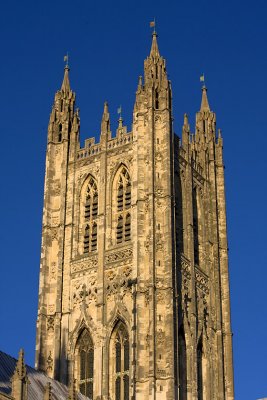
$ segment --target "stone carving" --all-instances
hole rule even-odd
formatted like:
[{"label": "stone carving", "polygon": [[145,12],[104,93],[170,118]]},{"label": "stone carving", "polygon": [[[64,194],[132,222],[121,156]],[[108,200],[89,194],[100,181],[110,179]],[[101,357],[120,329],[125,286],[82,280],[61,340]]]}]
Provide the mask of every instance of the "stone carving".
[{"label": "stone carving", "polygon": [[182,307],[183,313],[188,319],[189,315],[189,310],[191,301],[191,297],[189,295],[189,291],[187,289],[183,289],[182,292]]},{"label": "stone carving", "polygon": [[151,242],[151,235],[147,235],[146,240],[144,246],[145,244],[145,251],[148,252],[150,248]]},{"label": "stone carving", "polygon": [[59,195],[61,192],[61,186],[59,181],[55,181],[54,183],[53,181],[52,188],[52,193],[53,191],[55,195]]},{"label": "stone carving", "polygon": [[96,301],[97,290],[96,283],[96,277],[94,277],[90,276],[90,281],[87,285],[80,280],[75,281],[74,289],[72,297],[72,301],[73,307],[74,308],[82,304],[80,303],[85,303],[87,306],[93,302]]},{"label": "stone carving", "polygon": [[162,160],[162,156],[161,152],[157,151],[155,155],[155,158],[156,162],[161,162]]},{"label": "stone carving", "polygon": [[162,236],[160,233],[156,233],[156,250],[161,250],[163,249]]},{"label": "stone carving", "polygon": [[105,263],[107,264],[112,263],[118,261],[124,261],[128,259],[131,259],[133,254],[132,248],[130,248],[128,247],[121,250],[117,250],[110,253],[106,255],[105,259]]},{"label": "stone carving", "polygon": [[156,115],[155,118],[155,122],[157,125],[161,123],[161,117],[158,115]]},{"label": "stone carving", "polygon": [[144,199],[144,212],[147,213],[148,213],[149,209],[149,198],[147,195]]},{"label": "stone carving", "polygon": [[48,316],[47,319],[47,331],[49,332],[53,332],[54,330],[54,316]]},{"label": "stone carving", "polygon": [[157,333],[157,342],[159,345],[163,345],[164,341],[165,341],[164,337],[164,333],[162,329],[159,329]]},{"label": "stone carving", "polygon": [[97,256],[90,256],[92,257],[88,257],[81,259],[83,260],[75,261],[73,262],[71,266],[71,273],[84,272],[82,271],[88,270],[93,268],[97,268],[98,264],[98,261]]},{"label": "stone carving", "polygon": [[160,303],[164,303],[164,302],[166,295],[161,291],[157,291],[157,302]]},{"label": "stone carving", "polygon": [[46,367],[47,372],[52,371],[53,369],[53,363],[52,352],[50,351],[48,356],[46,364],[47,364],[47,369]]},{"label": "stone carving", "polygon": [[147,289],[144,293],[145,301],[145,305],[148,306],[150,301],[150,296],[149,289]]},{"label": "stone carving", "polygon": [[106,274],[106,293],[108,298],[113,295],[117,296],[121,299],[124,297],[128,290],[129,293],[131,291],[130,287],[129,282],[132,270],[130,266],[127,267],[122,269],[121,267],[116,273],[113,269],[113,271],[108,271]]},{"label": "stone carving", "polygon": [[58,240],[58,229],[53,227],[50,227],[50,233],[52,241],[54,240]]},{"label": "stone carving", "polygon": [[189,263],[186,260],[182,259],[181,264],[181,270],[184,277],[189,280],[191,279],[191,275]]},{"label": "stone carving", "polygon": [[207,331],[208,319],[209,318],[208,305],[207,300],[205,295],[202,291],[198,289],[197,291],[198,317],[199,320],[202,321]]},{"label": "stone carving", "polygon": [[200,271],[200,270],[196,268],[195,270],[195,274],[196,286],[200,289],[207,295],[209,294],[209,282],[208,277],[204,275],[204,273]]},{"label": "stone carving", "polygon": [[49,272],[50,274],[50,281],[55,280],[56,280],[56,262],[52,262],[50,268]]},{"label": "stone carving", "polygon": [[49,306],[48,304],[48,314],[51,315],[55,313],[55,305],[54,304],[50,304]]},{"label": "stone carving", "polygon": [[157,196],[163,197],[162,196],[164,195],[164,191],[162,187],[161,186],[157,186],[155,190]]}]

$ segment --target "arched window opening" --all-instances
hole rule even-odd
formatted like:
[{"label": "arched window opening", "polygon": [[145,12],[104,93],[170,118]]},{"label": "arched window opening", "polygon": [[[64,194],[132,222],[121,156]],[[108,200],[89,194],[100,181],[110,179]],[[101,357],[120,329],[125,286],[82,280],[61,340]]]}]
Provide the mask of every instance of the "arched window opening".
[{"label": "arched window opening", "polygon": [[121,216],[119,216],[117,226],[117,244],[122,243],[123,239],[123,217]]},{"label": "arched window opening", "polygon": [[88,225],[87,225],[85,229],[84,238],[84,253],[88,253],[89,251],[89,245],[90,229]]},{"label": "arched window opening", "polygon": [[125,196],[125,207],[126,209],[130,208],[131,204],[131,183],[129,180],[126,187]]},{"label": "arched window opening", "polygon": [[117,209],[118,211],[122,211],[123,209],[123,185],[121,181],[121,178],[120,181],[118,188],[117,197]]},{"label": "arched window opening", "polygon": [[58,131],[58,142],[61,142],[62,140],[62,124],[59,124]]},{"label": "arched window opening", "polygon": [[131,215],[129,214],[126,215],[125,224],[125,241],[129,241],[131,238]]},{"label": "arched window opening", "polygon": [[85,197],[84,210],[84,224],[86,224],[85,232],[84,237],[84,253],[92,252],[97,250],[97,229],[98,207],[98,193],[97,186],[95,180],[91,177],[88,184]]},{"label": "arched window opening", "polygon": [[126,168],[122,167],[119,174],[117,181],[116,200],[116,209],[117,213],[116,218],[116,240],[117,244],[122,243],[131,239],[131,216],[128,210],[130,209],[131,205],[131,182],[129,174]]},{"label": "arched window opening", "polygon": [[155,109],[159,109],[159,94],[157,90],[155,93]]},{"label": "arched window opening", "polygon": [[88,331],[84,330],[80,336],[78,343],[79,357],[79,391],[84,395],[93,400],[93,391],[94,369],[94,350],[93,343]]},{"label": "arched window opening", "polygon": [[114,363],[113,374],[114,384],[115,400],[129,400],[129,392],[130,388],[129,379],[130,353],[129,355],[129,339],[127,331],[123,323],[120,322],[113,332],[113,339],[111,342],[114,349],[110,349],[114,352]]},{"label": "arched window opening", "polygon": [[97,225],[95,222],[92,228],[92,232],[91,247],[91,251],[95,251],[97,248]]},{"label": "arched window opening", "polygon": [[187,400],[187,366],[186,345],[185,336],[184,331],[182,326],[179,331],[178,340],[178,346],[179,366],[179,399],[182,400]]}]

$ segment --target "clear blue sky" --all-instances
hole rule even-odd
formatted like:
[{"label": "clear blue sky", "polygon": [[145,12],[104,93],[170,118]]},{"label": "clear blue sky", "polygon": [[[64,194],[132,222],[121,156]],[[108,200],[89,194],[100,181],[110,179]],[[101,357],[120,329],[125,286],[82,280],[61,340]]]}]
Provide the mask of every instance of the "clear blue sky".
[{"label": "clear blue sky", "polygon": [[0,26],[1,40],[0,85],[1,119],[0,170],[1,176],[1,216],[0,349],[16,357],[20,347],[24,346],[28,363],[33,364],[37,307],[43,189],[47,126],[55,91],[60,87],[63,76],[63,56],[69,51],[71,85],[77,94],[77,103],[81,111],[81,139],[99,135],[100,122],[104,101],[108,100],[112,117],[112,130],[116,130],[117,108],[122,103],[125,122],[131,130],[132,112],[138,76],[143,73],[143,61],[149,52],[151,40],[149,22],[156,16],[160,50],[167,61],[167,68],[173,87],[175,132],[180,135],[184,112],[189,113],[192,130],[194,126],[195,112],[199,109],[201,92],[199,78],[204,71],[211,108],[217,113],[218,126],[223,130],[226,173],[228,225],[230,257],[231,297],[234,341],[235,390],[237,400],[252,400],[267,396],[267,315],[266,284],[267,278],[266,247],[266,158],[267,136],[266,128],[267,92],[267,2],[263,0],[193,0],[181,1],[137,0],[133,2],[121,1],[56,0],[36,1],[5,1],[1,6]]}]

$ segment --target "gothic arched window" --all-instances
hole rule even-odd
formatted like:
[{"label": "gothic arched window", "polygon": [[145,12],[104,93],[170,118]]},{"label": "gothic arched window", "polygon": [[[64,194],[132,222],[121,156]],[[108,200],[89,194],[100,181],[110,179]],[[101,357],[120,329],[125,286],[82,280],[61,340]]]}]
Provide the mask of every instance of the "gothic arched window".
[{"label": "gothic arched window", "polygon": [[85,328],[81,334],[78,343],[78,356],[79,360],[78,365],[78,372],[79,390],[82,394],[86,396],[91,400],[93,399],[93,391],[94,369],[94,349],[93,342],[89,333]]},{"label": "gothic arched window", "polygon": [[129,393],[130,389],[129,376],[130,360],[130,356],[129,337],[125,325],[121,322],[119,322],[114,330],[112,335],[111,346],[111,352],[112,356],[110,361],[113,365],[111,366],[112,376],[112,385],[115,395],[113,400],[129,400],[130,396]]},{"label": "gothic arched window", "polygon": [[83,252],[86,253],[98,250],[97,249],[97,228],[98,206],[98,192],[96,183],[94,179],[90,176],[89,182],[87,186],[85,197],[84,210],[84,247]]},{"label": "gothic arched window", "polygon": [[115,209],[116,215],[116,240],[118,244],[131,240],[131,217],[130,213],[131,201],[131,182],[129,174],[125,166],[120,169],[118,178],[116,181],[117,186],[116,189],[116,205]]}]

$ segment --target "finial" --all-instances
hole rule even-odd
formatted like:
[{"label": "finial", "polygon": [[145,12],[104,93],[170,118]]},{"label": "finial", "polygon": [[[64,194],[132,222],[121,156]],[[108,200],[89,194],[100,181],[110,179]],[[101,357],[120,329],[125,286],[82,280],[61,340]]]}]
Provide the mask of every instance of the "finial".
[{"label": "finial", "polygon": [[142,87],[143,82],[142,79],[142,75],[140,75],[138,81],[138,86],[141,87]]},{"label": "finial", "polygon": [[65,68],[68,67],[69,67],[69,56],[68,51],[67,53],[64,57],[64,61],[66,64],[65,63]]},{"label": "finial", "polygon": [[184,126],[188,126],[188,116],[186,112],[184,115]]},{"label": "finial", "polygon": [[106,100],[104,103],[104,114],[107,114],[109,112],[108,107],[108,103]]},{"label": "finial", "polygon": [[123,126],[122,110],[122,106],[120,104],[120,106],[117,110],[118,115],[119,113],[119,121],[118,119],[119,124],[118,128],[122,128]]},{"label": "finial", "polygon": [[150,28],[154,28],[153,33],[154,36],[156,33],[156,23],[155,18],[154,16],[154,20],[150,22]]},{"label": "finial", "polygon": [[222,137],[222,133],[221,129],[218,129],[218,138],[221,139]]},{"label": "finial", "polygon": [[108,107],[108,103],[106,100],[104,103],[104,107],[101,124],[101,135],[104,134],[104,135],[109,134],[110,130],[110,119]]}]

